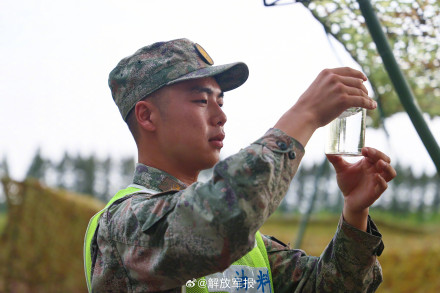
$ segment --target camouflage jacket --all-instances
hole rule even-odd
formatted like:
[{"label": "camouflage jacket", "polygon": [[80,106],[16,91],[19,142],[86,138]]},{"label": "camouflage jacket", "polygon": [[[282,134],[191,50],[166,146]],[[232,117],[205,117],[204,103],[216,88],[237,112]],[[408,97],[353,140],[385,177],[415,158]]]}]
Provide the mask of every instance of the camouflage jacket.
[{"label": "camouflage jacket", "polygon": [[[117,201],[101,216],[98,228],[92,243],[92,292],[180,292],[180,287],[189,280],[224,270],[254,247],[255,234],[277,207],[284,196],[304,154],[304,150],[300,143],[277,129],[271,129],[260,139],[231,157],[221,161],[214,167],[212,178],[204,184],[198,182],[188,186],[163,171],[138,163],[132,183],[162,192],[153,196],[143,193],[132,195]],[[370,234],[351,227],[341,219],[334,237],[320,257],[308,256],[301,250],[293,250],[270,237],[262,236],[268,251],[275,292],[373,292],[382,281],[381,268],[376,259],[383,247],[381,237],[371,219],[369,223]]]}]

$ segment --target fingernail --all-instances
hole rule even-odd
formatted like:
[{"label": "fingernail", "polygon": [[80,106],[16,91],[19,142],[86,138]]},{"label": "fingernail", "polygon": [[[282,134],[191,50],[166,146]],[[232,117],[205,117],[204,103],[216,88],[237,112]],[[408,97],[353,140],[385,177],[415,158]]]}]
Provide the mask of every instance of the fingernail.
[{"label": "fingernail", "polygon": [[377,107],[377,102],[376,101],[372,101],[372,107],[375,108]]}]

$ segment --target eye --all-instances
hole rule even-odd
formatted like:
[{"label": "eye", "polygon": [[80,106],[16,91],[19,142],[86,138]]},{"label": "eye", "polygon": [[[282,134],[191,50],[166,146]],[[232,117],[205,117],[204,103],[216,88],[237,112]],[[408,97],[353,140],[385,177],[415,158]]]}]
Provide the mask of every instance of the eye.
[{"label": "eye", "polygon": [[209,102],[205,99],[200,99],[198,100],[194,100],[195,103],[199,103],[206,104]]},{"label": "eye", "polygon": [[219,107],[223,107],[223,103],[218,103]]}]

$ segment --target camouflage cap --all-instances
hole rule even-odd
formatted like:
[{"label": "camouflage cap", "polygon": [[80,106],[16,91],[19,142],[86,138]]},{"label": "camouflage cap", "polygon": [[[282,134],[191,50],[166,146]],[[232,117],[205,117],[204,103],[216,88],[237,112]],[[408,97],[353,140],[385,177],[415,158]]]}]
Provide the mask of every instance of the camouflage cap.
[{"label": "camouflage cap", "polygon": [[187,39],[179,39],[166,42],[160,42],[141,48],[132,55],[122,59],[114,69],[110,73],[108,82],[112,93],[113,98],[124,120],[126,120],[128,114],[133,108],[138,101],[164,86],[173,84],[181,81],[206,77],[214,77],[223,91],[228,91],[237,88],[247,80],[249,72],[246,64],[239,62],[229,64],[214,66],[211,58],[201,46]]}]

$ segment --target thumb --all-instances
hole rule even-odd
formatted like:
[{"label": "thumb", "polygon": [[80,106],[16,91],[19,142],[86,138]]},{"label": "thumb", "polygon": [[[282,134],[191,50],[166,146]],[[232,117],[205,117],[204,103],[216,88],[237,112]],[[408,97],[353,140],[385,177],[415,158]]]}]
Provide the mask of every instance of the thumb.
[{"label": "thumb", "polygon": [[333,166],[335,169],[336,173],[338,173],[344,171],[349,163],[342,159],[342,157],[338,155],[334,155],[326,154],[326,156],[328,160]]}]

